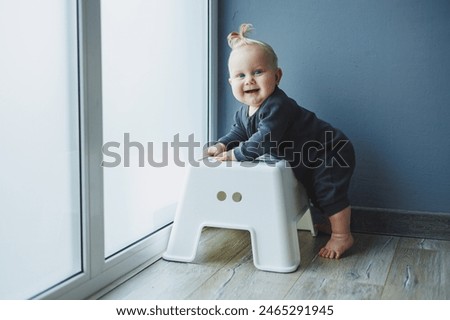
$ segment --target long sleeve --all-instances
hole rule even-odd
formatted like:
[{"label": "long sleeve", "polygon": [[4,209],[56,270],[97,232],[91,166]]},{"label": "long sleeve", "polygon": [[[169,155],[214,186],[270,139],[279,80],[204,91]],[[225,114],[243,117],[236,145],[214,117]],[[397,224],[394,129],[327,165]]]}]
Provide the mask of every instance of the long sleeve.
[{"label": "long sleeve", "polygon": [[237,160],[241,161],[252,160],[264,154],[269,153],[277,149],[282,140],[282,138],[291,122],[289,114],[289,110],[285,108],[277,101],[273,99],[269,99],[265,105],[259,108],[263,108],[258,115],[260,119],[256,132],[246,141],[242,143],[238,147],[234,149],[234,153]]},{"label": "long sleeve", "polygon": [[218,142],[222,143],[227,146],[227,150],[232,149],[239,145],[239,143],[248,139],[248,136],[244,125],[242,122],[242,115],[244,111],[244,107],[243,107],[235,113],[234,122],[233,126],[229,133],[219,139]]}]

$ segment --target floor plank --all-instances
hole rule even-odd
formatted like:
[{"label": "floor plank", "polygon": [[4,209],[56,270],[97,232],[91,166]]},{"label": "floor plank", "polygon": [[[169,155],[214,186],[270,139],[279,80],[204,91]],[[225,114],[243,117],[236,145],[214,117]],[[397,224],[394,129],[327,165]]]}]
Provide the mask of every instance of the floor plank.
[{"label": "floor plank", "polygon": [[208,228],[203,232],[199,243],[197,257],[192,263],[179,263],[160,260],[146,270],[137,275],[111,292],[102,297],[102,299],[168,299],[173,300],[184,299],[199,286],[207,280],[237,254],[245,248],[248,244],[245,233],[237,230],[216,229]]},{"label": "floor plank", "polygon": [[301,277],[296,283],[285,299],[290,300],[346,300],[365,299],[363,300],[372,299],[379,299],[383,290],[383,286],[353,282],[351,281],[335,280],[331,278]]},{"label": "floor plank", "polygon": [[248,237],[249,247],[245,250],[243,250],[239,256],[232,260],[189,296],[188,299],[240,299],[277,300],[283,298],[298,278],[303,272],[318,252],[319,248],[325,244],[326,238],[317,239],[312,237],[310,232],[303,231],[299,231],[299,241],[301,257],[301,261],[300,266],[296,272],[290,273],[279,273],[267,272],[256,269],[253,263],[253,258],[251,250],[250,240]]},{"label": "floor plank", "polygon": [[355,242],[354,246],[344,258],[337,260],[333,260],[316,257],[309,266],[307,270],[301,275],[291,290],[284,299],[336,299],[337,296],[343,299],[376,299],[381,297],[382,288],[385,283],[398,241],[398,238],[389,236],[380,236],[360,234],[354,234]]},{"label": "floor plank", "polygon": [[441,255],[440,261],[441,259],[441,284],[439,292],[439,295],[438,299],[441,299],[450,300],[450,251],[442,251],[438,253]]},{"label": "floor plank", "polygon": [[101,298],[104,299],[209,299],[256,299],[260,300],[301,299],[450,299],[450,241],[407,238],[382,235],[354,234],[356,244],[341,260],[331,260],[318,257],[317,252],[328,241],[329,235],[320,235],[314,238],[306,231],[299,231],[301,265],[296,272],[285,274],[260,271],[253,266],[250,236],[247,231],[207,228],[203,232],[199,244],[197,258],[191,263],[179,263],[160,260]]},{"label": "floor plank", "polygon": [[355,242],[354,246],[343,259],[333,260],[317,257],[311,264],[302,276],[305,277],[330,278],[335,280],[352,281],[369,284],[384,285],[390,265],[392,261],[398,241],[398,237],[369,235],[363,234],[354,234]]},{"label": "floor plank", "polygon": [[[416,270],[422,268],[428,273],[432,275],[431,280],[425,279],[426,285],[415,293],[404,293],[408,291],[406,290],[395,289],[400,292],[398,292],[393,295],[397,295],[401,294],[404,299],[409,299],[413,296],[425,297],[420,299],[431,299],[432,296],[439,299],[450,299],[450,241],[439,240],[418,238],[401,238],[398,247],[401,249],[407,249],[418,250],[422,253],[424,250],[432,252],[428,254],[435,256],[435,258],[429,261],[419,261],[419,265],[416,266]],[[385,299],[389,297],[393,294],[388,292],[384,294]],[[391,289],[391,285],[386,287],[386,291]],[[434,291],[430,295],[427,290]],[[436,273],[432,271],[436,269]],[[432,287],[427,289],[426,287]]]},{"label": "floor plank", "polygon": [[429,250],[414,249],[398,247],[394,258],[382,296],[382,299],[438,299],[440,295],[439,289],[441,285],[442,257],[437,251]]},{"label": "floor plank", "polygon": [[445,251],[450,252],[450,241],[438,240],[431,239],[415,238],[400,238],[399,247],[415,249],[431,250],[438,251]]}]

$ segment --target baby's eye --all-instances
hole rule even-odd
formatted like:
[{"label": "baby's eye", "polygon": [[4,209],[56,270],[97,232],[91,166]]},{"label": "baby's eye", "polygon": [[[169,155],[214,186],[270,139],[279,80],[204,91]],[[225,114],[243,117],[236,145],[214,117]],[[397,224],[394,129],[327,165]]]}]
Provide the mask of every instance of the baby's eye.
[{"label": "baby's eye", "polygon": [[242,79],[245,78],[245,74],[241,73],[239,74],[238,75],[237,73],[236,78]]},{"label": "baby's eye", "polygon": [[254,75],[257,76],[262,74],[263,72],[263,70],[258,69],[254,71]]}]

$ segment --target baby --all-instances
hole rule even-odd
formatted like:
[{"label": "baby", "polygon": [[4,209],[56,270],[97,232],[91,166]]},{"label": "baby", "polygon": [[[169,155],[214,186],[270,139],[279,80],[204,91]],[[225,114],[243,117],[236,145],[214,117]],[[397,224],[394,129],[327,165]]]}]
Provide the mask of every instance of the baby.
[{"label": "baby", "polygon": [[232,49],[228,63],[230,77],[229,81],[234,97],[243,104],[235,116],[235,122],[230,132],[219,139],[217,143],[207,149],[208,155],[222,161],[236,160],[241,161],[250,161],[266,153],[289,162],[297,179],[304,185],[313,205],[327,217],[329,224],[319,227],[323,232],[326,228],[332,237],[318,253],[322,258],[339,259],[353,244],[353,238],[350,229],[351,208],[347,195],[349,184],[356,163],[352,144],[343,133],[326,122],[317,118],[315,114],[301,107],[278,87],[282,76],[282,70],[278,67],[277,56],[269,44],[246,37],[252,26],[248,24],[242,24],[239,33],[233,32],[228,35],[228,43]]}]

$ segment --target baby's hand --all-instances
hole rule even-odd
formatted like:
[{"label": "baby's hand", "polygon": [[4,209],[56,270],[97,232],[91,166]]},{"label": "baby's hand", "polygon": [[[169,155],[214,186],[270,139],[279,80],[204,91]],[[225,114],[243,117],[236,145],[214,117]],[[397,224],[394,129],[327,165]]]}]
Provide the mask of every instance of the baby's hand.
[{"label": "baby's hand", "polygon": [[224,152],[216,156],[215,157],[216,160],[223,161],[234,161],[236,160],[234,155],[234,151],[233,150],[229,150],[229,151]]},{"label": "baby's hand", "polygon": [[225,145],[221,143],[218,143],[213,146],[209,147],[207,150],[207,155],[209,156],[213,156],[215,157],[225,152],[226,151],[226,147]]}]

